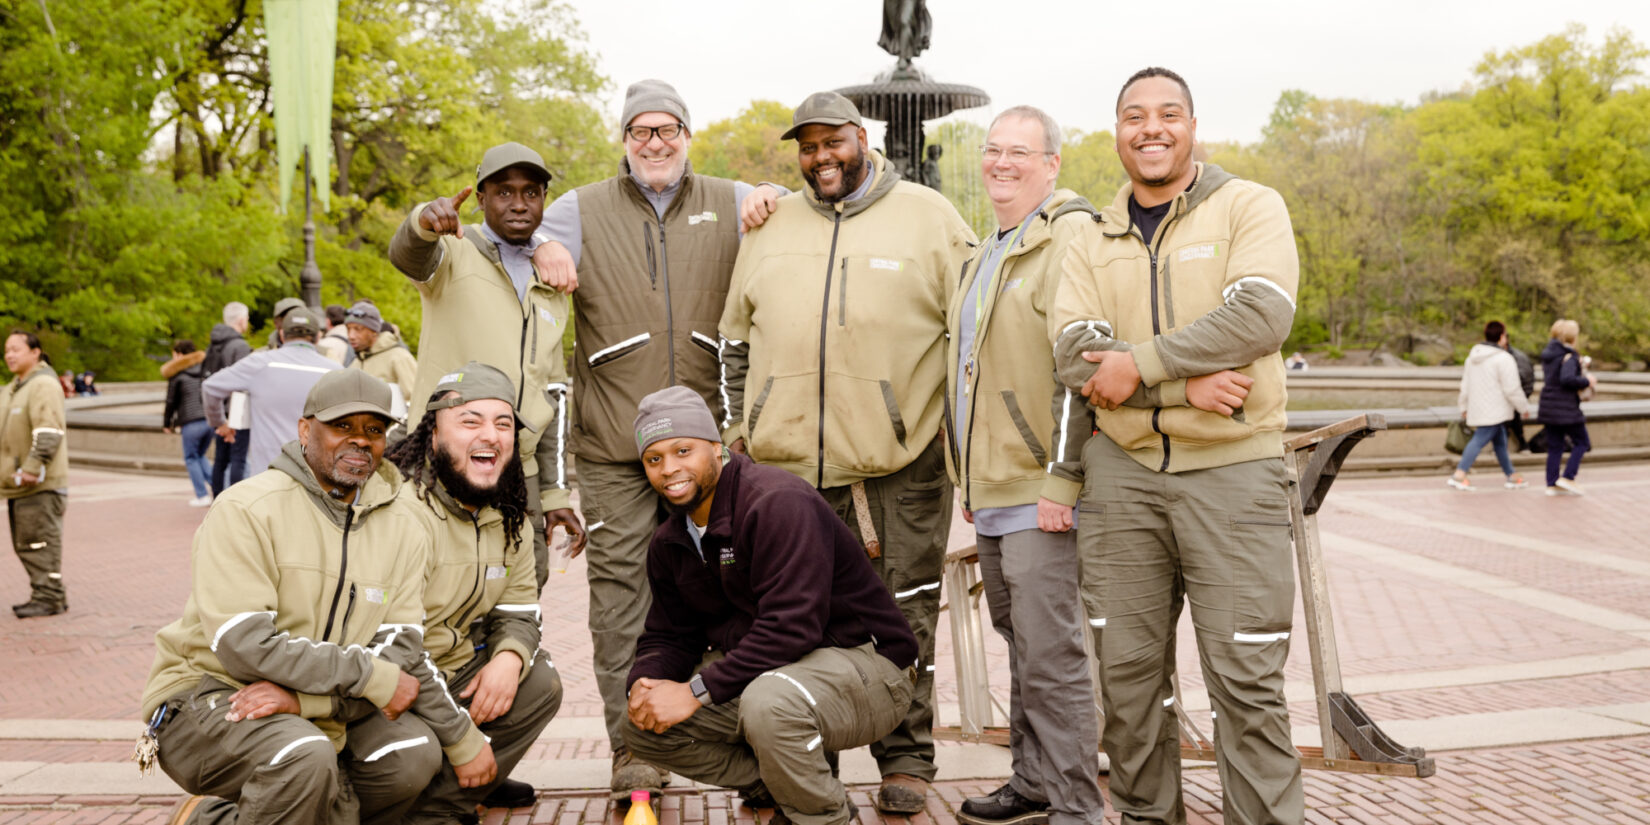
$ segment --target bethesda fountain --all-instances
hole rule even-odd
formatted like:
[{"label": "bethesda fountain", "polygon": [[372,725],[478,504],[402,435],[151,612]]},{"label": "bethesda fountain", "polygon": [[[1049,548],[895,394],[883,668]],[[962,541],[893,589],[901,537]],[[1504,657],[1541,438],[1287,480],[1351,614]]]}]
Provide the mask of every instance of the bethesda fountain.
[{"label": "bethesda fountain", "polygon": [[903,178],[940,190],[939,145],[926,146],[923,122],[941,118],[957,110],[989,105],[991,98],[982,90],[972,86],[936,82],[912,64],[914,58],[929,47],[931,22],[924,0],[884,0],[882,33],[878,44],[898,61],[895,66],[877,75],[872,83],[841,88],[836,91],[854,103],[864,117],[886,123],[884,155]]}]

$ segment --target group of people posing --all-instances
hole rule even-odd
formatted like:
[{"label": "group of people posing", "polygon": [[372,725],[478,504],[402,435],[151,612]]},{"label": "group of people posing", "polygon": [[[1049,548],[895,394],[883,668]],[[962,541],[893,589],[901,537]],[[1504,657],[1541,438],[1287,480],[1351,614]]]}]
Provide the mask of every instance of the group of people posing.
[{"label": "group of people posing", "polygon": [[[475,822],[476,805],[517,798],[504,779],[560,704],[560,681],[539,642],[548,530],[562,526],[587,560],[594,675],[604,704],[615,798],[662,787],[671,773],[730,788],[780,822],[841,825],[858,814],[836,772],[836,753],[868,745],[882,776],[873,804],[892,815],[922,812],[936,771],[932,677],[944,552],[957,493],[975,532],[992,623],[1010,645],[1013,776],[958,811],[969,825],[1102,823],[1098,754],[1104,743],[1112,800],[1130,822],[1184,823],[1174,702],[1175,624],[1188,599],[1213,708],[1228,822],[1302,823],[1305,801],[1282,688],[1293,602],[1281,345],[1292,323],[1299,268],[1288,214],[1277,192],[1193,159],[1197,128],[1189,86],[1171,70],[1150,67],[1127,79],[1117,97],[1117,150],[1131,181],[1104,207],[1059,187],[1061,129],[1040,109],[1016,105],[992,121],[979,162],[998,228],[981,240],[939,193],[902,179],[869,143],[859,111],[832,91],[808,96],[781,139],[795,143],[804,192],[695,175],[686,159],[693,128],[685,103],[668,83],[644,80],[627,89],[619,174],[544,202],[550,172],[536,151],[508,142],[483,154],[474,187],[415,206],[390,242],[389,257],[420,293],[423,315],[407,436],[385,456],[392,393],[363,370],[313,372],[292,441],[276,446],[267,469],[219,496],[194,541],[192,594],[181,618],[163,630],[142,707],[150,732],[142,750],[193,795],[175,822]],[[1086,662],[1085,622],[1101,667],[1103,731]],[[577,319],[570,372],[560,346],[570,311]],[[464,223],[472,193],[483,222]]]}]

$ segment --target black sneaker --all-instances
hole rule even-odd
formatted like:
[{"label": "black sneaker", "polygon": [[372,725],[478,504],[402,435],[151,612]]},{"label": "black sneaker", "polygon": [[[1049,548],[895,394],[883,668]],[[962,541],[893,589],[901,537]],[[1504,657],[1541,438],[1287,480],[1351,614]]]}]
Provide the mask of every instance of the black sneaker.
[{"label": "black sneaker", "polygon": [[516,780],[506,778],[488,793],[481,803],[486,808],[507,808],[511,809],[532,807],[537,802],[537,792],[530,784]]},{"label": "black sneaker", "polygon": [[1027,799],[1014,790],[1010,782],[984,797],[973,797],[964,801],[958,813],[958,820],[969,825],[1041,825],[1048,822],[1048,803]]},{"label": "black sneaker", "polygon": [[772,795],[762,781],[758,780],[755,784],[739,790],[738,797],[746,807],[754,809],[777,809],[777,804]]},{"label": "black sneaker", "polygon": [[32,601],[20,606],[14,607],[13,611],[17,618],[29,618],[55,615],[68,611],[66,604],[52,605],[36,601]]}]

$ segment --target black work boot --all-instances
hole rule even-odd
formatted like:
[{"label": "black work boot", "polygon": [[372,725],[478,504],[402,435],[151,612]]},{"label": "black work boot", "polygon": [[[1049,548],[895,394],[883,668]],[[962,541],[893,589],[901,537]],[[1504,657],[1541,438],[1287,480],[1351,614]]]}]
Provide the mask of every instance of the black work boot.
[{"label": "black work boot", "polygon": [[49,604],[37,601],[31,601],[20,606],[14,607],[13,611],[17,618],[29,618],[56,615],[67,611],[67,606],[63,604]]},{"label": "black work boot", "polygon": [[506,778],[489,792],[482,802],[483,806],[489,808],[507,808],[511,809],[532,807],[537,802],[537,793],[535,788],[526,782]]},{"label": "black work boot", "polygon": [[998,789],[983,797],[971,797],[964,801],[958,813],[958,820],[969,825],[1041,825],[1048,822],[1048,803],[1031,800],[1019,794],[1010,783],[1006,783]]}]

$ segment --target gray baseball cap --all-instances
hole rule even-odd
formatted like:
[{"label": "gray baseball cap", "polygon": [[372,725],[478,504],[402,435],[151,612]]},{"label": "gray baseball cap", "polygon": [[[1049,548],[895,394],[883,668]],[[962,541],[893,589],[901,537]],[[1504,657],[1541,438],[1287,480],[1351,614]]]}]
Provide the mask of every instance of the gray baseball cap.
[{"label": "gray baseball cap", "polygon": [[380,416],[387,421],[393,420],[390,410],[392,403],[392,391],[387,383],[359,369],[336,369],[328,372],[314,385],[306,398],[303,410],[303,417],[329,422],[354,414],[366,412]]},{"label": "gray baseball cap", "polygon": [[487,150],[477,168],[477,186],[490,177],[513,166],[523,166],[542,175],[545,183],[551,179],[552,175],[537,152],[519,143],[508,142],[493,147]]},{"label": "gray baseball cap", "polygon": [[301,299],[293,297],[286,297],[278,300],[275,304],[273,310],[273,316],[278,319],[282,317],[293,309],[304,308],[305,304]]},{"label": "gray baseball cap", "polygon": [[[458,370],[447,373],[440,378],[425,407],[426,412],[460,406],[477,400],[488,399],[500,400],[510,404],[513,412],[516,404],[516,392],[514,384],[505,373],[493,366],[472,360]],[[517,414],[518,425],[529,430],[534,430]]]},{"label": "gray baseball cap", "polygon": [[851,124],[862,127],[863,119],[856,106],[844,96],[832,91],[822,91],[811,95],[794,111],[792,127],[781,135],[781,140],[789,140],[794,138],[803,126],[814,124],[837,126]]}]

